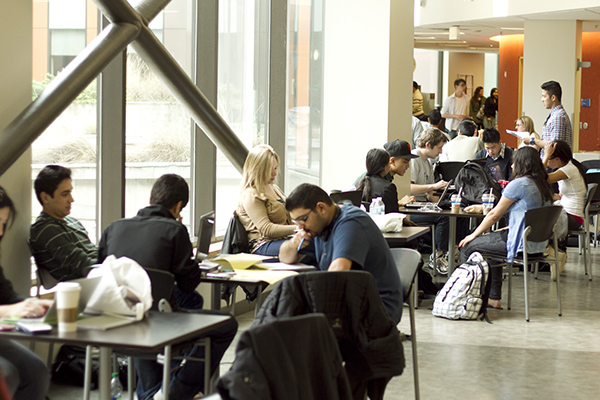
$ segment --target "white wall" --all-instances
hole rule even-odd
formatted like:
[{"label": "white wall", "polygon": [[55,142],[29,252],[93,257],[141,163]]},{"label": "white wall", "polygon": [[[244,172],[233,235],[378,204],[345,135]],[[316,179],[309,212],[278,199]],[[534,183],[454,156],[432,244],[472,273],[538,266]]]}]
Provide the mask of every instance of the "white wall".
[{"label": "white wall", "polygon": [[[0,0],[0,37],[4,38],[0,43],[0,71],[0,86],[4,95],[0,97],[0,132],[31,102],[32,26],[32,1]],[[26,242],[29,232],[31,209],[31,187],[30,172],[31,154],[29,150],[4,174],[0,178],[0,183],[6,190],[16,205],[18,214],[14,224],[6,233],[0,249],[1,257],[0,261],[6,275],[13,283],[15,290],[23,294],[27,294],[31,285],[30,274],[30,253]]]},{"label": "white wall", "polygon": [[[559,82],[562,88],[562,103],[573,124],[573,113],[579,110],[579,103],[575,111],[575,101],[576,87],[581,83],[575,82],[576,72],[576,64],[578,35],[578,21],[525,21],[523,84],[523,113],[533,119],[537,132],[541,134],[543,124],[549,113],[541,103],[541,84],[547,81],[552,80]],[[552,44],[551,52],[548,43]]]},{"label": "white wall", "polygon": [[485,66],[484,89],[484,93],[485,97],[488,97],[492,88],[498,88],[498,71],[499,55],[495,53],[485,53]]},{"label": "white wall", "polygon": [[[365,169],[365,157],[369,148],[380,147],[389,140],[388,127],[398,129],[405,138],[409,139],[412,91],[412,40],[413,34],[412,13],[398,17],[399,12],[392,10],[390,1],[365,2],[358,0],[332,0],[325,2],[324,29],[324,62],[323,85],[323,140],[321,178],[321,186],[326,190],[348,188]],[[396,21],[399,17],[404,23],[394,22],[396,39],[394,47],[401,46],[400,54],[393,53],[393,63],[390,59],[390,18]],[[388,121],[388,106],[395,108],[399,119]],[[404,74],[405,78],[399,79],[397,73]],[[392,85],[394,93],[389,92]]]}]

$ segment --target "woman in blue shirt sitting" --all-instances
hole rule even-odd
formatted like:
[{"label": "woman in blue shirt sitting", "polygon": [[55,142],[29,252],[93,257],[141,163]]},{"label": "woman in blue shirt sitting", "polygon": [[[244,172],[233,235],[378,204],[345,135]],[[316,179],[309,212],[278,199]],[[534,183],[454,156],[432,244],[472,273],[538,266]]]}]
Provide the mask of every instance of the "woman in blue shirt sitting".
[{"label": "woman in blue shirt sitting", "polygon": [[[462,262],[466,261],[472,252],[478,251],[484,253],[488,251],[496,254],[506,252],[507,261],[511,262],[516,254],[523,251],[522,240],[525,212],[530,209],[541,207],[551,204],[553,194],[547,181],[548,175],[539,157],[539,153],[533,147],[524,147],[517,150],[513,156],[513,167],[512,180],[502,192],[502,196],[497,205],[489,213],[473,233],[465,237],[460,243]],[[502,270],[498,268],[491,268],[490,276],[492,280],[488,306],[501,309]],[[508,210],[509,216],[509,227],[487,234],[483,234],[500,219]],[[528,242],[529,253],[542,253],[547,246],[547,242]],[[481,206],[470,206],[465,211],[481,212]]]}]

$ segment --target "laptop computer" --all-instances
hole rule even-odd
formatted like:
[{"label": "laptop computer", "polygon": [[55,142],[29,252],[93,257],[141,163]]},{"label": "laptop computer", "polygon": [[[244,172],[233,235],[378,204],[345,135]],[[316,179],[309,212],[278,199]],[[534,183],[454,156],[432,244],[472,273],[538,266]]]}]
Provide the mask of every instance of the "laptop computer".
[{"label": "laptop computer", "polygon": [[205,214],[200,217],[197,234],[197,241],[196,262],[201,262],[208,257],[214,226],[214,219],[215,211],[210,212]]},{"label": "laptop computer", "polygon": [[437,203],[419,201],[407,204],[405,207],[408,208],[420,208],[428,205],[435,204],[435,206],[440,207],[440,205],[443,200],[450,189],[455,187],[451,184],[453,183],[453,179],[451,179],[438,199]]},{"label": "laptop computer", "polygon": [[[84,311],[91,297],[100,281],[101,277],[96,277],[94,278],[82,278],[73,280],[68,282],[75,282],[79,283],[81,288],[78,305],[78,314]],[[54,301],[43,317],[31,318],[25,318],[27,322],[39,322],[51,324],[55,324],[58,322],[57,317],[56,301]]]},{"label": "laptop computer", "polygon": [[356,190],[355,191],[335,192],[330,194],[331,199],[337,204],[349,201],[354,205],[358,207],[361,205],[362,191]]}]

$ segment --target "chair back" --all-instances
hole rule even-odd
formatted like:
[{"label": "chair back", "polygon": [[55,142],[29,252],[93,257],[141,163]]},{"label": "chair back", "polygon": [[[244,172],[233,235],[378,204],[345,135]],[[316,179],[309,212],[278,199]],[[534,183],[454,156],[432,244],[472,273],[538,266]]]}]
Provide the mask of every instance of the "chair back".
[{"label": "chair back", "polygon": [[170,303],[174,287],[175,281],[174,275],[167,271],[157,269],[145,268],[151,282],[151,291],[153,299],[151,310],[158,311],[159,309],[159,304],[162,299],[165,299],[167,303]]},{"label": "chair back", "polygon": [[[591,173],[586,173],[586,180],[588,184],[588,186],[591,184],[600,184],[600,172],[589,172]],[[594,202],[600,202],[600,191],[596,190],[592,196],[591,201]]]},{"label": "chair back", "polygon": [[411,289],[417,274],[418,268],[421,258],[421,254],[417,251],[413,249],[403,248],[392,248],[390,250],[394,259],[400,277],[404,301],[407,302],[411,293]]},{"label": "chair back", "polygon": [[[45,268],[41,267],[35,252],[32,246],[29,237],[27,243],[35,262],[36,266],[36,272],[38,283],[38,290],[40,285],[44,287],[47,290],[52,288],[58,284],[58,280],[51,275]],[[39,289],[38,294],[39,296]]]},{"label": "chair back", "polygon": [[594,160],[585,160],[580,163],[587,169],[600,169],[600,159],[596,159]]},{"label": "chair back", "polygon": [[588,183],[587,188],[586,201],[584,209],[584,211],[586,219],[589,218],[589,209],[590,205],[592,202],[594,197],[597,190],[598,184],[596,183]]},{"label": "chair back", "polygon": [[537,242],[542,242],[551,239],[553,236],[554,228],[561,212],[563,206],[546,206],[527,210],[525,214],[525,227],[532,227],[527,238],[528,241]]},{"label": "chair back", "polygon": [[465,162],[461,161],[443,161],[436,164],[436,170],[434,175],[439,175],[443,180],[448,182],[452,179],[454,179],[465,164]]}]

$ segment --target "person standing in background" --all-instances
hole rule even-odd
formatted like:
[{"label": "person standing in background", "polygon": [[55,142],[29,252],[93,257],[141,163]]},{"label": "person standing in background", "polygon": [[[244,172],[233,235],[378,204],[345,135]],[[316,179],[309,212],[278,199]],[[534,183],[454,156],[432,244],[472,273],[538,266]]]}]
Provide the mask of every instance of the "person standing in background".
[{"label": "person standing in background", "polygon": [[490,93],[490,97],[485,100],[484,109],[484,113],[483,124],[484,128],[496,128],[497,124],[496,116],[498,109],[498,88],[493,88]]},{"label": "person standing in background", "polygon": [[468,117],[469,111],[469,100],[466,94],[466,82],[463,78],[454,80],[454,86],[455,92],[445,100],[441,111],[442,117],[446,119],[446,124],[450,134],[451,138],[456,137],[458,124],[465,118]]},{"label": "person standing in background", "polygon": [[473,96],[470,101],[469,116],[474,120],[477,125],[478,129],[482,128],[483,109],[486,99],[483,95],[483,87],[479,86],[475,89]]}]

